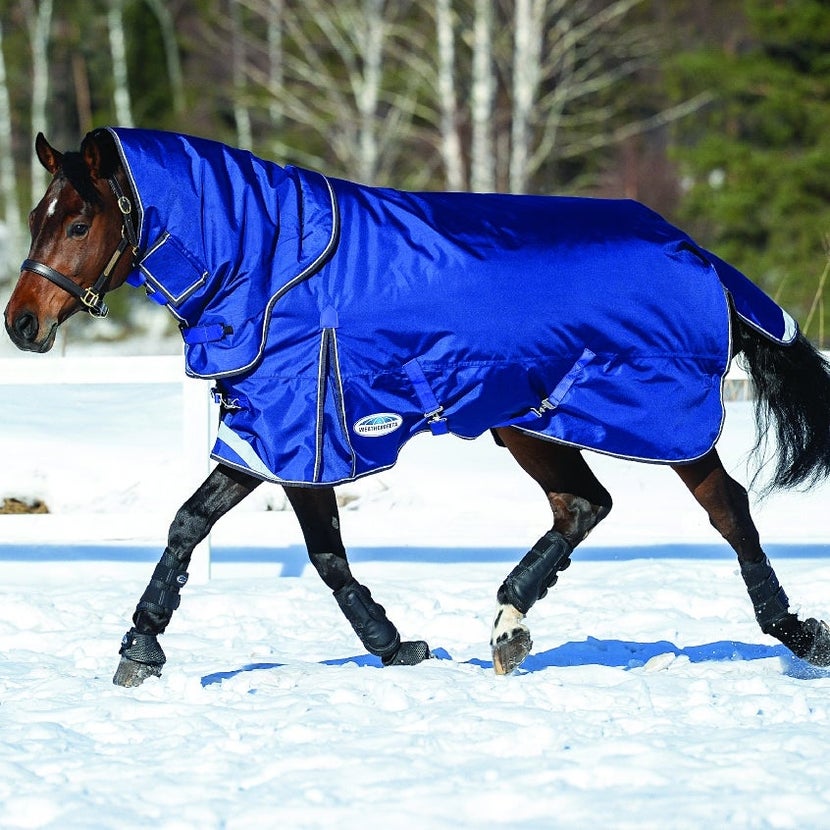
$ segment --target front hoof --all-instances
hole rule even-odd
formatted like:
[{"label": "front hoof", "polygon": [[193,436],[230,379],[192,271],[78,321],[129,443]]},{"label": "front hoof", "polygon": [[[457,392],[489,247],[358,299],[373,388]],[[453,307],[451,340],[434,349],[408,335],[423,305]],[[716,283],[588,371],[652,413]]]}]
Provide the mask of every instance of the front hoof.
[{"label": "front hoof", "polygon": [[129,658],[122,656],[113,678],[113,684],[118,686],[130,688],[139,686],[149,677],[160,677],[163,665],[155,665],[140,663]]},{"label": "front hoof", "polygon": [[804,628],[810,632],[813,638],[812,644],[808,652],[805,654],[804,659],[812,665],[819,667],[830,667],[830,629],[826,622],[812,618],[808,618],[804,623]]},{"label": "front hoof", "polygon": [[412,665],[416,665],[432,656],[428,644],[424,641],[403,641],[395,653],[382,661],[384,666]]},{"label": "front hoof", "polygon": [[151,676],[160,677],[162,669],[166,661],[166,657],[154,633],[141,633],[132,628],[127,631],[122,640],[120,650],[121,660],[113,678],[113,684],[125,687],[134,687],[138,686]]},{"label": "front hoof", "polygon": [[518,668],[530,652],[533,645],[529,630],[523,623],[524,615],[513,606],[508,604],[500,607],[495,619],[491,636],[491,646],[494,672],[499,675],[508,675]]}]

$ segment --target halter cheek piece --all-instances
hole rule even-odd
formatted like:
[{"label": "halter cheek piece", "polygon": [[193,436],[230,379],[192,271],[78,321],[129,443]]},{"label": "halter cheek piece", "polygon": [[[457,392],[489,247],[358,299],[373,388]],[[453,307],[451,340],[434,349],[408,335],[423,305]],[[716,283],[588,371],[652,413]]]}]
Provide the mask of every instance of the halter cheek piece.
[{"label": "halter cheek piece", "polygon": [[121,241],[96,281],[91,287],[82,288],[62,273],[43,263],[30,259],[24,259],[20,270],[34,273],[52,282],[77,299],[88,313],[98,318],[106,317],[109,309],[104,301],[106,286],[113,270],[123,254],[130,247],[134,256],[138,250],[138,242],[131,218],[132,214],[132,205],[130,199],[126,196],[114,176],[108,180],[123,218]]}]

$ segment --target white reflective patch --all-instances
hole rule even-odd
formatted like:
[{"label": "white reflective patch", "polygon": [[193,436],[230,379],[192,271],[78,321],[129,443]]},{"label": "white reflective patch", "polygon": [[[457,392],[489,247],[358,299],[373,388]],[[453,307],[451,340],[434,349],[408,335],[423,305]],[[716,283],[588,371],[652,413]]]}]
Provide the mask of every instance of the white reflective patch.
[{"label": "white reflective patch", "polygon": [[788,343],[792,341],[796,336],[798,331],[798,326],[796,322],[787,312],[782,310],[783,316],[784,318],[785,330],[782,338],[783,342]]},{"label": "white reflective patch", "polygon": [[50,203],[47,208],[46,214],[50,217],[55,213],[57,206],[58,200],[56,196]]}]

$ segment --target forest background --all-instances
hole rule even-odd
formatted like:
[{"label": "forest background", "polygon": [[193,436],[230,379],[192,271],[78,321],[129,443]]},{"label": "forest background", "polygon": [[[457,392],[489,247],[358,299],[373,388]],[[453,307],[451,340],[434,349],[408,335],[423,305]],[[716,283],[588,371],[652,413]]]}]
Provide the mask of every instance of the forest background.
[{"label": "forest background", "polygon": [[[407,189],[472,190],[635,198],[652,207],[745,272],[796,316],[809,337],[825,347],[830,339],[830,298],[826,291],[830,227],[830,3],[819,0],[336,0],[0,0],[0,292],[8,293],[27,246],[26,214],[47,186],[47,175],[33,159],[33,137],[42,130],[58,149],[76,149],[85,131],[109,124],[178,130],[249,148],[259,156],[367,183]],[[112,294],[114,314],[106,336],[127,338],[143,325],[138,291]]]}]

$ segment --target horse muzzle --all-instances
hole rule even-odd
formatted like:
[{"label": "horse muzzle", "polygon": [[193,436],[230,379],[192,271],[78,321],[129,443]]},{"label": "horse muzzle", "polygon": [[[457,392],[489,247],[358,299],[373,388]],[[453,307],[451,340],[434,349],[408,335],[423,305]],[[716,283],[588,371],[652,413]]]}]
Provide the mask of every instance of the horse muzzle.
[{"label": "horse muzzle", "polygon": [[26,310],[19,311],[10,319],[7,307],[5,318],[5,328],[12,342],[21,350],[42,353],[48,352],[54,344],[58,327],[57,320],[41,324],[34,312]]}]

